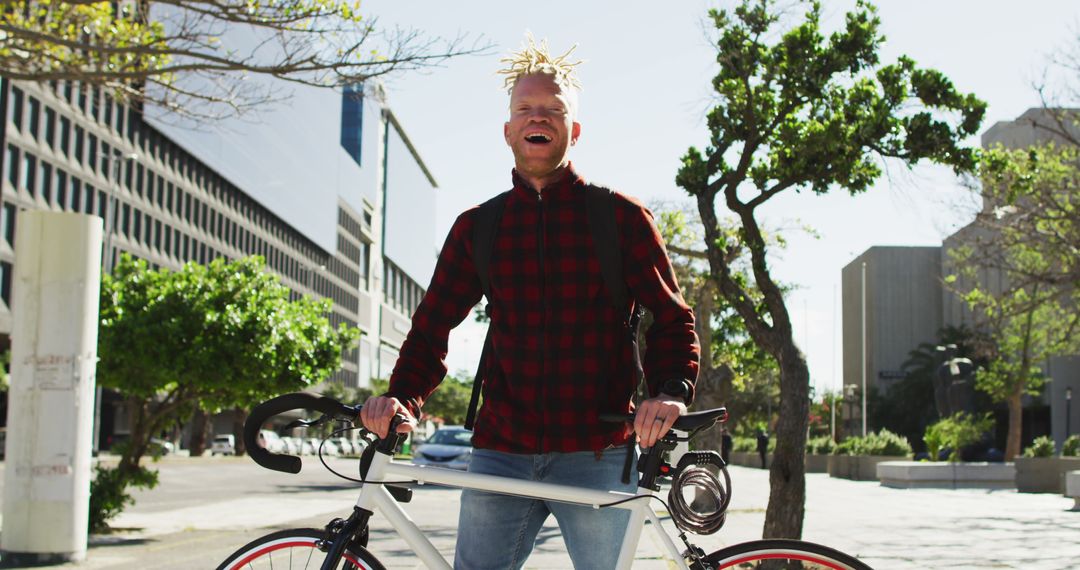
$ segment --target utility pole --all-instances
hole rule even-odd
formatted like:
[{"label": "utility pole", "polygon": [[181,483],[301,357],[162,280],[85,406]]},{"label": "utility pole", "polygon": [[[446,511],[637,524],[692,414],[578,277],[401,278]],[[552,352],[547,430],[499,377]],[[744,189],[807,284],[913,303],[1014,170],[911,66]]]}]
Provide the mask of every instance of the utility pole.
[{"label": "utility pole", "polygon": [[867,264],[864,260],[861,265],[861,326],[862,348],[862,392],[861,396],[862,402],[861,410],[862,420],[862,436],[867,436],[867,326],[867,317],[866,312],[867,308],[866,297],[866,272]]}]

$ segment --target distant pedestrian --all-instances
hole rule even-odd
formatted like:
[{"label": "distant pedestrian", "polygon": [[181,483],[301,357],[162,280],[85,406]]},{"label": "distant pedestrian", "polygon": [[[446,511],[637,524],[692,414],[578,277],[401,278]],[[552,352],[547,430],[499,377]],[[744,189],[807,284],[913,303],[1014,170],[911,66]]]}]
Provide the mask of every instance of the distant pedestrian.
[{"label": "distant pedestrian", "polygon": [[762,469],[766,469],[766,460],[769,444],[769,436],[764,430],[758,430],[757,435],[757,450],[760,456]]},{"label": "distant pedestrian", "polygon": [[725,426],[721,426],[721,455],[722,459],[725,464],[730,464],[730,455],[733,448],[733,438]]}]

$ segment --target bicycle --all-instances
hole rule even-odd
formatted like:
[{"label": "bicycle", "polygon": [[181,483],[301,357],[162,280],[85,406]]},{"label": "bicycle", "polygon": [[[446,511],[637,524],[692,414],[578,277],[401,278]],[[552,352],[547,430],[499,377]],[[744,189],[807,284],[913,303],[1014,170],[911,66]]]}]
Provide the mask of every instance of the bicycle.
[{"label": "bicycle", "polygon": [[[361,483],[359,498],[348,518],[334,518],[323,529],[303,528],[278,531],[259,538],[236,550],[217,569],[302,568],[384,570],[384,566],[368,548],[368,520],[379,511],[428,568],[444,570],[452,568],[400,506],[411,499],[412,489],[400,485],[431,485],[478,490],[606,508],[622,508],[632,511],[615,569],[630,569],[645,522],[649,522],[676,567],[685,570],[717,570],[727,568],[801,568],[843,570],[871,570],[868,565],[851,556],[828,547],[798,540],[776,539],[757,540],[729,546],[708,554],[688,540],[686,530],[708,535],[722,527],[730,497],[730,478],[718,453],[711,451],[689,452],[673,467],[664,458],[681,441],[687,441],[697,433],[727,418],[725,408],[690,413],[678,419],[670,432],[640,456],[637,467],[640,474],[638,494],[596,490],[478,474],[392,461],[400,437],[391,429],[387,438],[372,440],[360,459],[361,480],[344,476],[322,463],[338,476]],[[262,467],[289,473],[300,472],[301,458],[270,453],[256,444],[259,427],[271,417],[302,408],[324,414],[314,421],[295,420],[290,426],[315,426],[334,421],[358,422],[360,406],[348,406],[330,398],[301,393],[276,397],[254,408],[245,424],[244,439],[252,459]],[[658,499],[661,476],[670,476],[679,493],[668,493],[669,509],[685,548],[679,548],[649,504]],[[680,491],[690,487],[705,490],[712,503],[712,512],[702,513],[686,503]],[[719,468],[724,482],[704,469],[708,464]],[[608,421],[625,421],[633,416],[618,415],[602,418]]]}]

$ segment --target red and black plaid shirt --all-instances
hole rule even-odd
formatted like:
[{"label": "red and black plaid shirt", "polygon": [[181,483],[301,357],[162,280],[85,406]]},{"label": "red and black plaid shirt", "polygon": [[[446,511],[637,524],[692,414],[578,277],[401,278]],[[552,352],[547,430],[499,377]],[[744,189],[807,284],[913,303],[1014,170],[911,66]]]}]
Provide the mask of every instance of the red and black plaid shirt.
[{"label": "red and black plaid shirt", "polygon": [[[605,288],[587,219],[582,179],[569,167],[565,177],[538,193],[516,175],[498,227],[490,261],[493,353],[483,386],[483,404],[477,415],[474,446],[514,453],[594,451],[627,441],[622,426],[599,422],[599,412],[629,412],[636,381],[635,367],[625,321],[630,308],[616,310]],[[616,193],[616,219],[619,227],[624,277],[631,296],[652,312],[654,320],[646,335],[647,350],[643,364],[651,396],[669,379],[696,380],[699,354],[692,312],[682,298],[663,243],[648,210],[639,201]],[[449,331],[465,319],[483,295],[471,253],[475,207],[458,216],[443,247],[428,290],[417,309],[390,380],[389,396],[396,397],[419,418],[419,408],[444,377]]]}]

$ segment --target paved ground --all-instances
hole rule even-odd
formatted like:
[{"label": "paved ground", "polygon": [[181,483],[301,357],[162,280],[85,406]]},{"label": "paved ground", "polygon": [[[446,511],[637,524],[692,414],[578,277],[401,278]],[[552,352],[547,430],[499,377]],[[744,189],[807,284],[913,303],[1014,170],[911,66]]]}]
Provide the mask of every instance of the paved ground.
[{"label": "paved ground", "polygon": [[[1056,495],[1019,494],[1011,491],[944,490],[900,490],[883,488],[875,483],[845,481],[813,473],[807,477],[808,497],[804,537],[857,555],[876,569],[941,568],[1026,568],[1064,569],[1080,567],[1080,512],[1070,511],[1072,501]],[[317,462],[305,461],[305,471],[298,477],[264,471],[245,460],[178,459],[161,463],[161,488],[138,496],[138,503],[115,522],[123,530],[111,536],[93,536],[86,561],[77,567],[124,570],[212,568],[238,546],[271,530],[300,526],[321,526],[329,517],[348,512],[357,492],[322,472]],[[707,551],[760,536],[768,494],[767,472],[732,466],[733,499],[727,525],[718,534],[697,540]],[[459,493],[448,489],[422,488],[407,509],[442,552],[452,555]],[[383,520],[374,522],[370,548],[390,568],[416,568],[419,563]],[[547,525],[526,568],[571,568],[555,526]],[[647,531],[638,550],[636,568],[669,568],[654,537]],[[355,465],[339,459],[332,464],[350,472]]]}]

